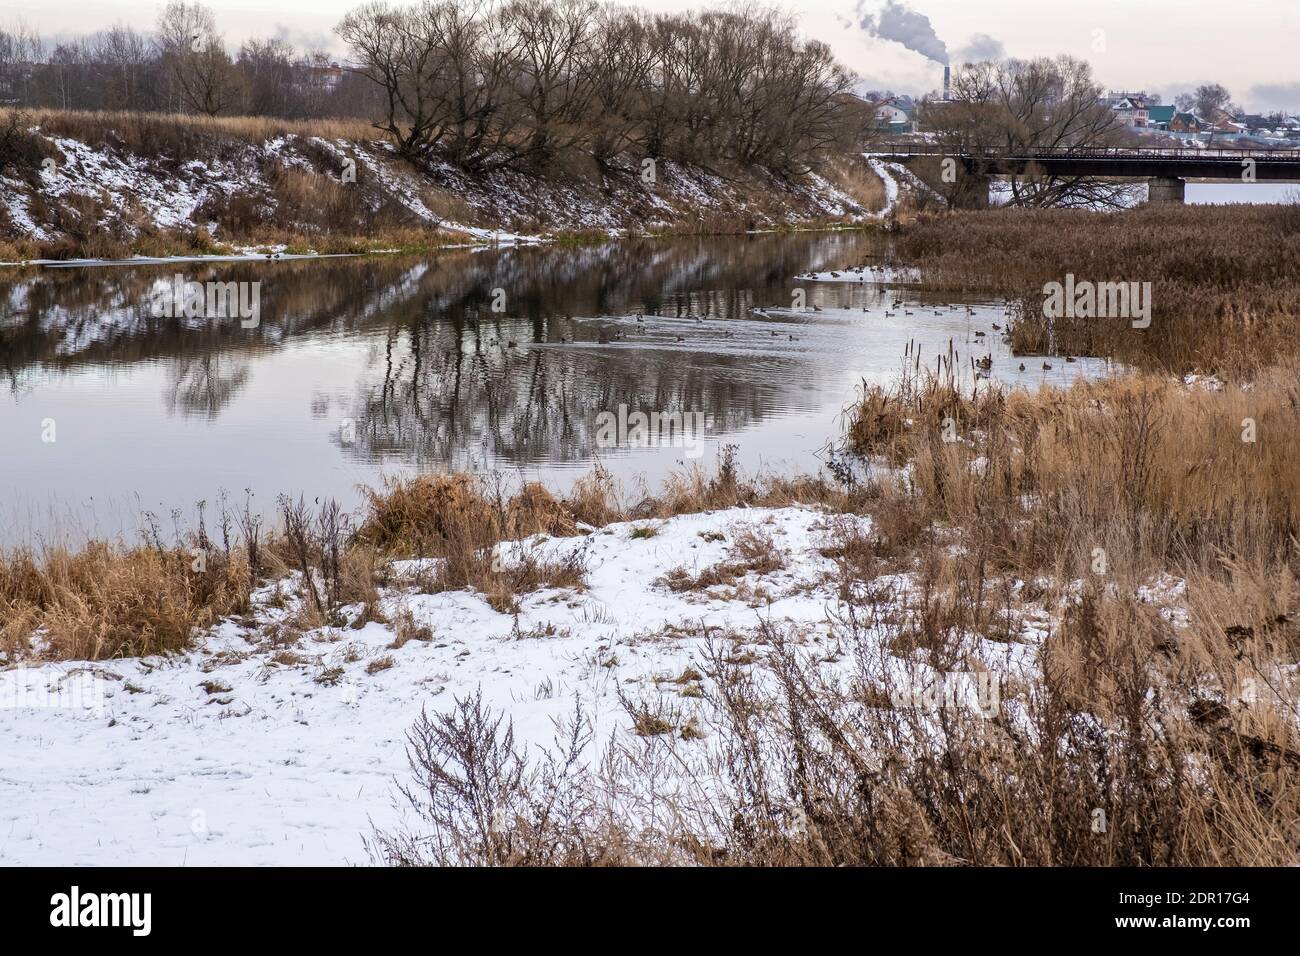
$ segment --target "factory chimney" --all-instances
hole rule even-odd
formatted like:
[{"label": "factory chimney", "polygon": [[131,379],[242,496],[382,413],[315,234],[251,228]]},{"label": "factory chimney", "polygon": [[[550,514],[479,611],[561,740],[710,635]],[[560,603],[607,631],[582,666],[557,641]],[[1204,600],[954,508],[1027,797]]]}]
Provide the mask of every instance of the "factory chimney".
[{"label": "factory chimney", "polygon": [[943,100],[948,102],[951,98],[950,87],[950,67],[945,64],[943,75]]}]

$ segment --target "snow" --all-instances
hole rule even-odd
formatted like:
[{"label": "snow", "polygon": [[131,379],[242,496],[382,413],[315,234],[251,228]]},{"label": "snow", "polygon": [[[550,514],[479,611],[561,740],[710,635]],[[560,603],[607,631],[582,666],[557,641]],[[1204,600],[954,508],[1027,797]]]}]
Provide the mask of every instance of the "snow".
[{"label": "snow", "polygon": [[894,210],[897,204],[900,192],[898,183],[885,163],[877,159],[868,157],[867,162],[870,167],[883,182],[885,190],[885,205],[878,215],[882,218],[887,218]]},{"label": "snow", "polygon": [[[622,174],[597,183],[581,179],[540,181],[534,176],[505,168],[476,178],[434,157],[418,170],[397,156],[391,144],[286,134],[258,142],[233,139],[222,143],[221,155],[178,163],[165,156],[147,157],[66,137],[44,136],[58,154],[53,167],[40,171],[37,188],[13,178],[0,181],[8,237],[46,242],[59,238],[59,229],[32,217],[33,200],[38,193],[44,204],[74,218],[93,208],[97,227],[118,236],[137,237],[142,222],[166,229],[203,227],[221,239],[211,212],[237,195],[250,197],[273,214],[278,211],[275,187],[266,172],[275,166],[319,173],[341,181],[346,163],[355,163],[356,182],[370,211],[402,210],[413,225],[461,236],[476,244],[526,244],[544,241],[539,232],[509,228],[510,223],[544,224],[553,231],[598,231],[614,236],[663,228],[712,216],[748,216],[762,228],[776,228],[832,216],[855,222],[887,216],[899,191],[892,172],[875,163],[890,198],[883,213],[869,213],[849,194],[815,173],[795,183],[769,175],[770,185],[742,187],[704,170],[660,159],[653,184],[641,181],[640,168],[624,156]],[[781,197],[783,209],[772,215],[754,208],[754,193]],[[457,213],[453,216],[438,210],[441,202]]]},{"label": "snow", "polygon": [[[509,713],[521,741],[550,743],[553,719],[571,711],[577,694],[603,740],[631,726],[617,699],[618,687],[634,695],[677,694],[667,682],[697,658],[703,634],[730,631],[752,635],[762,619],[791,627],[815,642],[825,640],[835,590],[825,579],[834,565],[817,551],[833,522],[840,519],[806,508],[733,510],[609,526],[584,537],[534,540],[502,546],[506,562],[526,549],[542,554],[580,554],[588,570],[585,590],[545,590],[526,597],[517,621],[468,591],[424,595],[412,587],[388,592],[381,607],[391,621],[401,607],[432,628],[433,641],[412,640],[392,650],[393,628],[372,622],[359,629],[310,631],[291,649],[304,660],[298,665],[275,663],[276,647],[242,624],[226,622],[204,635],[195,651],[170,658],[115,660],[92,665],[67,661],[0,672],[0,727],[6,743],[0,778],[0,863],[82,865],[340,864],[366,861],[361,837],[400,818],[392,800],[394,781],[405,780],[404,734],[423,706],[435,710],[481,687],[488,703]],[[786,567],[761,577],[752,572],[739,587],[678,594],[655,582],[676,567],[694,573],[728,557],[736,531],[748,525],[768,534],[787,557]],[[29,696],[24,707],[13,686],[54,686],[90,672],[103,699]],[[259,595],[258,621],[265,626],[284,616],[268,588]],[[365,668],[386,655],[394,666],[371,674]],[[333,685],[316,683],[333,666],[343,669]],[[636,528],[653,528],[652,537],[631,537]]]},{"label": "snow", "polygon": [[[961,633],[964,673],[938,673],[921,656],[898,658],[884,632],[867,631],[868,646],[852,651],[843,641],[846,617],[835,563],[821,552],[848,533],[870,534],[870,518],[796,507],[741,508],[590,528],[568,539],[539,536],[498,546],[498,559],[508,565],[524,557],[579,560],[587,572],[583,587],[543,589],[523,598],[517,616],[496,611],[471,590],[427,594],[415,583],[433,562],[395,561],[379,607],[389,621],[408,615],[429,633],[394,647],[395,627],[371,621],[358,628],[280,629],[297,607],[292,578],[267,585],[254,595],[252,615],[223,622],[200,636],[193,651],[169,657],[33,664],[0,669],[0,726],[6,757],[0,768],[0,865],[334,865],[370,862],[362,840],[374,831],[414,822],[396,798],[396,786],[409,780],[404,736],[423,709],[435,713],[480,690],[488,707],[507,714],[521,747],[547,746],[578,700],[595,734],[583,758],[594,762],[609,740],[636,741],[620,696],[677,710],[683,722],[702,712],[697,695],[684,695],[680,679],[689,666],[703,674],[706,642],[732,641],[733,657],[760,660],[769,651],[761,628],[773,626],[830,676],[851,679],[860,665],[885,678],[894,706],[922,707],[920,733],[939,724],[933,705],[966,709],[1022,721],[1023,704],[1012,696],[1036,673],[1038,648],[1059,622],[1058,610],[1019,600],[1027,582],[1010,581],[1012,641]],[[740,535],[764,535],[778,567],[704,590],[672,591],[663,579],[674,572],[691,574],[736,558]],[[1161,574],[1135,592],[1176,628],[1188,626],[1186,582]],[[695,772],[706,766],[712,744],[705,719],[702,738],[674,740],[675,760]],[[858,585],[900,602],[916,585],[909,573],[892,573]]]}]

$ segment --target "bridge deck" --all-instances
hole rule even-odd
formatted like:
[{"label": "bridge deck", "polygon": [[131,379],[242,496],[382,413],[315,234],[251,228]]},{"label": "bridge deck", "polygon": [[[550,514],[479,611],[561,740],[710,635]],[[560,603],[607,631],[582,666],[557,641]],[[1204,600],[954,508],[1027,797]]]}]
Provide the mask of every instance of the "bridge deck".
[{"label": "bridge deck", "polygon": [[1242,180],[1244,171],[1252,167],[1255,180],[1277,182],[1300,182],[1300,150],[1245,150],[1222,148],[1207,148],[1191,150],[1115,147],[1063,147],[1022,150],[1003,148],[949,150],[940,144],[885,144],[864,154],[872,158],[903,163],[922,157],[955,158],[967,171],[991,175],[1021,174],[1032,164],[1045,172],[1062,175],[1131,178],[1202,178]]}]

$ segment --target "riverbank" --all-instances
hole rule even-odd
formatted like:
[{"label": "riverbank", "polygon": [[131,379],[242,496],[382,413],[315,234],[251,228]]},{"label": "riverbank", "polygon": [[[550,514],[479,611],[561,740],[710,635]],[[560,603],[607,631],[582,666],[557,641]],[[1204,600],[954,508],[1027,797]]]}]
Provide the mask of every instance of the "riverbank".
[{"label": "riverbank", "polygon": [[[1278,864],[1295,860],[1300,674],[1293,544],[1300,519],[1293,367],[1282,367],[1244,387],[1136,374],[1059,391],[969,390],[923,376],[864,394],[849,416],[841,479],[747,479],[728,465],[685,473],[653,497],[629,504],[599,472],[562,500],[535,486],[507,497],[490,480],[434,475],[375,492],[357,522],[287,499],[274,532],[220,511],[189,540],[68,556],[5,563],[0,579],[10,622],[31,601],[30,643],[8,631],[6,732],[21,767],[4,781],[5,860],[96,862],[139,842],[150,862],[794,863],[1116,865]],[[433,769],[489,775],[499,827],[484,830]],[[95,789],[95,800],[49,801],[51,780]],[[1246,441],[1239,423],[1254,417],[1260,440]]]},{"label": "riverbank", "polygon": [[864,223],[887,216],[899,198],[899,183],[860,156],[844,157],[824,170],[791,180],[758,168],[712,170],[662,159],[647,167],[639,157],[621,156],[604,167],[553,169],[544,174],[505,170],[474,176],[435,158],[414,165],[402,159],[363,121],[288,122],[259,119],[101,113],[41,112],[32,115],[21,142],[10,146],[1,175],[6,200],[0,207],[0,260],[154,257],[264,252],[299,253],[413,252],[466,244],[500,244],[641,234],[720,234]]},{"label": "riverbank", "polygon": [[[1286,210],[1155,210],[1116,217],[1015,213],[936,216],[891,232],[895,259],[867,256],[863,265],[916,267],[921,287],[1006,296],[1009,309],[958,306],[969,337],[946,361],[910,348],[897,382],[862,386],[826,465],[805,477],[744,475],[731,453],[651,489],[624,490],[598,470],[564,494],[483,475],[428,475],[376,489],[351,516],[327,501],[285,497],[270,520],[244,501],[215,501],[169,532],[147,517],[139,540],[7,552],[0,563],[1,722],[20,767],[0,780],[0,860],[95,862],[143,845],[147,862],[816,865],[1284,865],[1297,861],[1300,757],[1300,460],[1299,368],[1279,334],[1291,328],[1295,241]],[[1076,278],[1153,283],[1149,327],[1134,328],[1132,316],[1057,322],[1043,316],[1043,283]],[[996,355],[989,372],[1017,363],[1079,369],[1087,352],[1126,356],[1116,375],[1054,388],[1014,387],[974,375],[979,355]],[[868,281],[848,262],[812,271],[818,290]],[[754,318],[747,299],[716,334],[741,333]],[[682,308],[673,343],[705,319]],[[1260,235],[1277,249],[1268,264],[1247,253]],[[988,275],[967,263],[982,250],[995,259]],[[1209,312],[1219,345],[1193,327]],[[456,781],[484,780],[481,801]]]}]

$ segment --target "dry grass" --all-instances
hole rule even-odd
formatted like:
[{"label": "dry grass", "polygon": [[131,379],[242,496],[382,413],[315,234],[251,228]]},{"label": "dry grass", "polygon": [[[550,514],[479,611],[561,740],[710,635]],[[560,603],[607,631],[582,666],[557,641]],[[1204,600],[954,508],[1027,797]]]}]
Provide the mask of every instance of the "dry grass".
[{"label": "dry grass", "polygon": [[837,159],[822,173],[831,183],[845,192],[867,210],[878,211],[884,208],[886,200],[886,194],[883,181],[857,156]]},{"label": "dry grass", "polygon": [[144,546],[119,550],[99,541],[75,553],[60,548],[37,554],[25,549],[0,556],[0,646],[11,659],[34,651],[47,658],[85,660],[175,652],[188,646],[193,630],[212,624],[222,616],[243,610],[247,603],[247,570],[240,556],[216,557],[196,572],[190,551]]},{"label": "dry grass", "polygon": [[1271,562],[1287,558],[1300,524],[1300,410],[1295,361],[1261,372],[1251,384],[1214,390],[1189,387],[1157,375],[1141,373],[1034,394],[986,389],[964,394],[949,383],[928,377],[890,389],[869,388],[850,419],[848,438],[857,450],[892,463],[911,462],[913,483],[905,496],[890,481],[872,492],[893,504],[908,527],[939,522],[980,536],[999,566],[1030,576],[1045,571],[1077,578],[1091,565],[1091,549],[1106,548],[1113,566],[1126,561],[1140,575],[1214,564],[1220,554]]},{"label": "dry grass", "polygon": [[[1258,372],[1248,388],[1192,389],[1150,372],[1038,394],[961,390],[950,380],[919,378],[866,394],[849,419],[850,440],[879,466],[853,500],[873,521],[835,520],[824,553],[835,559],[842,581],[826,644],[766,622],[744,648],[740,636],[704,633],[705,659],[677,679],[691,694],[623,702],[640,745],[612,744],[599,760],[580,763],[563,745],[542,756],[516,754],[508,726],[473,700],[422,722],[412,737],[413,803],[433,833],[376,835],[375,857],[393,863],[795,865],[1292,865],[1300,853],[1300,593],[1297,586],[1300,485],[1300,366],[1292,360]],[[984,679],[998,691],[989,709],[916,704],[927,674]],[[716,475],[680,475],[662,501],[702,503],[749,498],[752,491],[724,466]],[[528,827],[475,832],[444,775],[480,781],[480,819],[546,805]],[[997,668],[998,648],[1033,644],[1034,669]],[[757,538],[733,544],[737,569],[771,549]],[[459,748],[426,749],[432,726]],[[1243,441],[1243,419],[1255,420],[1254,441]],[[1173,599],[1151,586],[1176,582]],[[904,571],[908,584],[879,574]],[[514,767],[507,781],[493,767]]]},{"label": "dry grass", "polygon": [[[473,697],[418,722],[409,739],[414,784],[405,794],[424,824],[416,830],[375,834],[371,847],[376,859],[393,864],[584,865],[927,865],[1134,866],[1293,865],[1300,842],[1300,764],[1293,719],[1281,720],[1277,703],[1176,695],[1194,680],[1204,696],[1213,669],[1191,674],[1195,653],[1159,653],[1159,621],[1127,597],[1091,592],[1079,596],[1062,628],[1048,640],[1042,677],[1004,686],[998,704],[985,714],[955,706],[932,710],[896,703],[914,690],[883,664],[878,632],[900,633],[926,612],[925,605],[858,599],[836,635],[854,667],[832,675],[795,637],[765,627],[766,656],[738,655],[726,639],[707,641],[703,670],[685,674],[700,709],[688,717],[685,702],[622,700],[639,747],[613,743],[598,762],[578,759],[591,734],[580,710],[561,730],[554,748],[541,754],[516,749],[511,726]],[[959,673],[961,663],[931,658],[943,673]]]},{"label": "dry grass", "polygon": [[735,587],[740,580],[751,574],[760,576],[772,573],[785,567],[787,557],[770,534],[755,525],[747,525],[733,531],[729,557],[696,573],[692,573],[685,568],[676,568],[667,573],[659,583],[677,593],[706,590],[720,586]]},{"label": "dry grass", "polygon": [[319,119],[300,121],[254,116],[229,116],[213,117],[193,114],[36,110],[27,115],[46,135],[74,138],[93,146],[123,149],[143,157],[164,157],[177,163],[213,158],[213,147],[231,141],[259,144],[275,137],[288,135],[377,142],[383,135],[363,119]]},{"label": "dry grass", "polygon": [[[559,499],[535,482],[509,492],[499,480],[461,475],[425,475],[370,490],[361,516],[344,514],[333,501],[311,508],[299,499],[281,498],[276,526],[266,529],[246,508],[239,514],[220,509],[221,544],[209,540],[200,511],[197,529],[167,544],[150,524],[142,546],[94,541],[82,549],[19,550],[0,555],[0,644],[8,658],[97,659],[166,653],[187,648],[196,631],[246,609],[252,588],[294,574],[300,599],[291,625],[297,632],[322,627],[357,627],[379,619],[380,588],[389,582],[388,561],[397,558],[434,558],[418,583],[431,592],[469,588],[478,592],[497,610],[514,614],[522,596],[545,588],[583,588],[586,575],[580,552],[570,550],[557,558],[545,550],[536,536],[569,537],[580,534],[580,524],[602,525],[639,516],[661,518],[741,504],[774,506],[798,503],[842,510],[858,498],[822,480],[743,477],[728,454],[712,474],[697,466],[671,479],[661,497],[626,502],[615,482],[599,468],[575,483],[568,498]],[[429,628],[398,616],[396,647],[410,639],[430,640]],[[766,568],[780,552],[736,559],[748,569]],[[496,546],[505,541],[524,542],[507,556]]]},{"label": "dry grass", "polygon": [[[1300,205],[1148,206],[1117,214],[1062,210],[994,210],[927,216],[890,235],[888,251],[900,263],[920,268],[926,288],[1009,298],[1016,308],[1011,344],[1025,352],[1110,356],[1146,368],[1183,373],[1195,371],[1243,378],[1289,354],[1300,322]],[[1149,330],[1132,330],[1127,320],[1079,319],[1048,322],[1042,318],[1043,284],[1063,281],[1071,272],[1078,280],[1152,282],[1153,319]]]}]

